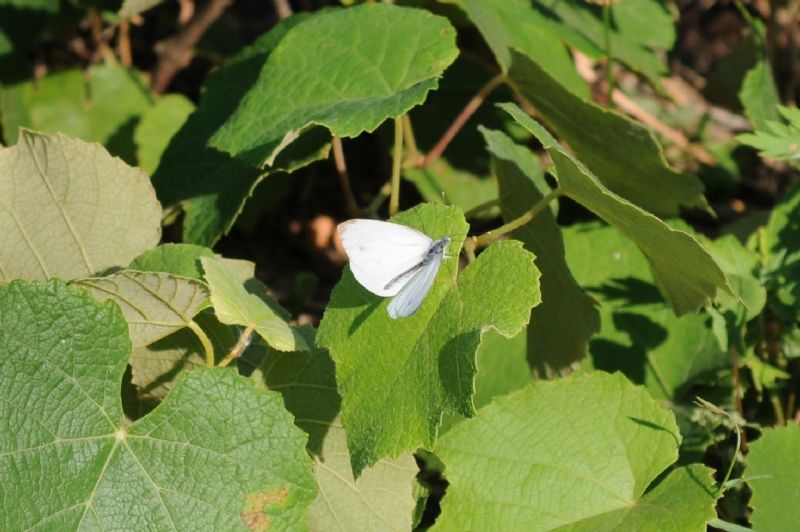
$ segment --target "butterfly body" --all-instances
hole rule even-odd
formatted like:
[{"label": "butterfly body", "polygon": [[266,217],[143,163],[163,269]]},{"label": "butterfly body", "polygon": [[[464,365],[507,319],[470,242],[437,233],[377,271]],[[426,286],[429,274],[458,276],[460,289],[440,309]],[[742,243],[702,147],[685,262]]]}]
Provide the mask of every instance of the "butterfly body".
[{"label": "butterfly body", "polygon": [[386,308],[391,318],[396,319],[413,314],[419,307],[432,286],[451,240],[448,236],[435,241],[420,231],[400,224],[364,219],[356,219],[343,222],[337,228],[350,261],[351,271],[358,282],[372,293],[384,297],[395,296]]}]

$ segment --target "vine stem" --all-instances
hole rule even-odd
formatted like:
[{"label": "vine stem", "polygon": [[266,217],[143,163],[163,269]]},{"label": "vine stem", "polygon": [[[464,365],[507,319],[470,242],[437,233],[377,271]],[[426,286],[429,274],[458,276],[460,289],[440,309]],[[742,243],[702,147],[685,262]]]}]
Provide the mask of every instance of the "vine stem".
[{"label": "vine stem", "polygon": [[355,199],[350,182],[343,150],[342,142],[340,137],[332,136],[332,151],[336,170],[344,196],[347,210],[349,215],[354,218],[359,216],[360,210]]},{"label": "vine stem", "polygon": [[695,397],[695,404],[704,408],[714,413],[727,417],[734,426],[734,428],[736,435],[736,446],[725,476],[718,488],[718,493],[724,490],[730,479],[737,457],[741,451],[743,442],[741,428],[736,419],[730,414],[721,408],[699,397]]},{"label": "vine stem", "polygon": [[422,158],[419,151],[410,118],[407,112],[402,118],[403,122],[403,136],[406,149],[406,161],[404,164],[412,166],[416,166],[421,159]]},{"label": "vine stem", "polygon": [[214,349],[212,344],[205,332],[194,320],[190,320],[187,324],[187,326],[196,336],[200,342],[203,348],[207,367],[214,367]]},{"label": "vine stem", "polygon": [[377,218],[377,212],[380,208],[384,201],[390,196],[392,187],[391,186],[391,181],[387,181],[381,188],[371,202],[367,208],[367,214],[372,218]]},{"label": "vine stem", "polygon": [[234,359],[239,358],[250,343],[254,328],[253,326],[247,326],[239,338],[237,342],[224,358],[219,362],[218,367],[227,367]]},{"label": "vine stem", "polygon": [[403,133],[403,122],[402,117],[394,119],[394,144],[391,181],[391,190],[389,206],[389,215],[393,216],[399,211],[399,197],[400,177],[402,165]]},{"label": "vine stem", "polygon": [[418,168],[425,168],[431,164],[439,158],[455,136],[485,100],[491,92],[505,80],[505,76],[502,72],[489,80],[467,104],[435,145],[425,156],[418,165]]},{"label": "vine stem", "polygon": [[549,205],[549,203],[563,194],[563,190],[558,186],[540,200],[530,209],[518,217],[496,229],[487,232],[480,236],[468,238],[464,243],[464,247],[467,257],[474,256],[475,250],[481,247],[485,247],[500,237],[526,224],[532,220]]},{"label": "vine stem", "polygon": [[611,2],[603,6],[603,14],[606,60],[605,72],[606,76],[609,106],[613,107],[613,94],[615,86],[613,75],[613,58],[611,32]]}]

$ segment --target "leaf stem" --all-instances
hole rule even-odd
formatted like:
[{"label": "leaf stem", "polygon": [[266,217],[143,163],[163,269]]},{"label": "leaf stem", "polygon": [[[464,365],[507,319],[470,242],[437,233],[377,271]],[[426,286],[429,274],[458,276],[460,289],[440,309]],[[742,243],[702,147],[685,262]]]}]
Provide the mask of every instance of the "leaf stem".
[{"label": "leaf stem", "polygon": [[190,320],[187,324],[187,326],[196,336],[200,342],[203,348],[207,367],[213,367],[215,358],[213,345],[203,329],[193,320]]},{"label": "leaf stem", "polygon": [[513,220],[492,231],[489,231],[477,237],[468,238],[465,242],[464,246],[467,253],[472,252],[477,248],[484,247],[488,245],[498,238],[526,224],[532,220],[542,211],[547,207],[549,203],[564,193],[560,187],[557,187],[536,203],[532,208]]},{"label": "leaf stem", "polygon": [[436,144],[426,155],[418,165],[418,168],[425,168],[431,164],[439,158],[455,136],[485,100],[491,92],[505,80],[505,75],[501,73],[489,80],[467,104]]},{"label": "leaf stem", "polygon": [[351,217],[359,217],[360,210],[354,197],[346,165],[341,138],[333,135],[332,140],[332,149],[336,171],[339,178],[340,183],[345,198],[346,206],[348,213]]},{"label": "leaf stem", "polygon": [[742,447],[742,435],[741,428],[737,420],[732,415],[721,408],[697,396],[695,398],[695,404],[704,408],[714,413],[727,417],[734,427],[736,435],[736,446],[725,476],[717,490],[717,494],[725,490],[735,465],[736,459],[740,452]]},{"label": "leaf stem", "polygon": [[402,116],[403,124],[404,142],[407,149],[406,152],[406,161],[404,164],[412,167],[417,165],[421,159],[421,156],[416,141],[410,117],[407,113]]},{"label": "leaf stem", "polygon": [[720,484],[719,491],[722,491],[724,487],[728,482],[733,471],[736,461],[736,459],[739,454],[741,447],[742,442],[741,431],[739,424],[734,421],[734,425],[736,436],[736,446],[734,452],[722,483]]},{"label": "leaf stem", "polygon": [[367,208],[367,212],[370,217],[377,217],[377,212],[385,200],[389,197],[391,193],[392,187],[391,181],[387,181],[380,189]]},{"label": "leaf stem", "polygon": [[389,215],[393,216],[399,211],[399,197],[400,177],[402,165],[403,133],[404,128],[402,118],[396,118],[394,121],[394,144],[392,168],[391,183],[391,191],[389,207]]},{"label": "leaf stem", "polygon": [[218,365],[218,367],[227,367],[234,359],[239,358],[250,343],[254,330],[253,326],[247,326],[240,336],[236,344],[231,349],[226,356],[222,359]]},{"label": "leaf stem", "polygon": [[464,217],[467,219],[473,218],[487,210],[491,208],[499,205],[499,199],[493,199],[482,203],[476,206],[464,213]]},{"label": "leaf stem", "polygon": [[608,96],[608,102],[610,108],[614,106],[613,94],[615,86],[613,74],[613,58],[611,32],[611,4],[610,2],[603,7],[603,18],[605,45],[606,63],[605,68]]}]

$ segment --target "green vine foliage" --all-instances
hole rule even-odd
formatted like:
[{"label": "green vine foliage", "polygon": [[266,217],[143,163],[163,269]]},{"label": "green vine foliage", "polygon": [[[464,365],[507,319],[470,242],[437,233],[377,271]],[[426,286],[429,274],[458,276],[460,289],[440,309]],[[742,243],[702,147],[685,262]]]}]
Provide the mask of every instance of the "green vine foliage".
[{"label": "green vine foliage", "polygon": [[[581,0],[545,1],[334,2],[320,10],[286,13],[304,2],[275,2],[277,13],[251,21],[249,1],[198,3],[179,25],[177,4],[155,0],[0,0],[0,529],[5,530],[678,530],[796,530],[800,494],[800,185],[794,184],[800,156],[800,116],[784,74],[766,51],[793,37],[768,34],[758,17],[738,1],[731,7],[748,36],[707,78],[703,116],[691,117],[674,94],[666,52],[683,45],[678,7],[660,0],[624,0],[603,6]],[[411,315],[393,319],[389,301],[357,281],[360,265],[348,265],[335,224],[349,218],[388,220],[442,244],[407,272],[414,283],[430,272],[430,286]],[[773,196],[751,202],[749,174],[764,177]],[[390,258],[408,253],[401,241],[379,242]],[[147,86],[168,74],[167,92]],[[734,124],[717,137],[719,115]],[[74,57],[54,52],[68,43]]]}]

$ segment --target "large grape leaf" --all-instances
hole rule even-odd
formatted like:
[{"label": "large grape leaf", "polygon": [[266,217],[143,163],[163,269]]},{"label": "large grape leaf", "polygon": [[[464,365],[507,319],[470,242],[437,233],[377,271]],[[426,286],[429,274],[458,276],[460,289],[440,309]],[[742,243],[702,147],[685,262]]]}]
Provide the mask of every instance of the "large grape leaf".
[{"label": "large grape leaf", "polygon": [[383,4],[366,4],[347,9],[333,9],[319,12],[297,25],[280,41],[268,58],[256,81],[227,122],[211,137],[210,145],[247,161],[254,166],[271,165],[277,154],[305,129],[313,125],[322,125],[338,137],[354,137],[363,132],[373,130],[388,118],[397,117],[424,101],[428,92],[437,87],[437,80],[459,53],[455,45],[455,30],[446,19],[426,11]]},{"label": "large grape leaf", "polygon": [[301,13],[278,24],[237,55],[233,60],[216,71],[208,79],[199,106],[173,138],[162,155],[152,180],[164,205],[180,203],[184,209],[183,238],[185,242],[212,245],[219,237],[228,232],[258,183],[272,172],[291,171],[327,155],[327,137],[319,132],[310,132],[295,143],[270,169],[258,170],[214,149],[206,148],[209,138],[235,110],[241,99],[256,81],[259,71],[275,47],[295,25],[305,20],[310,15]]},{"label": "large grape leaf", "polygon": [[616,227],[590,223],[574,225],[564,230],[567,260],[579,283],[599,301],[602,327],[590,342],[591,362],[594,367],[608,371],[622,371],[633,382],[644,385],[654,398],[674,401],[685,400],[684,394],[692,384],[696,384],[712,372],[730,364],[728,352],[720,347],[708,323],[708,315],[690,314],[677,318],[663,300],[654,283],[647,260],[632,241],[625,237]]},{"label": "large grape leaf", "polygon": [[[734,295],[725,275],[706,250],[688,233],[672,228],[653,215],[607,189],[592,172],[578,160],[563,149],[547,130],[513,104],[502,104],[502,108],[509,112],[519,123],[537,137],[551,156],[556,169],[559,186],[564,193],[619,229],[624,235],[633,240],[647,258],[655,283],[677,315],[691,312],[713,299],[720,288]],[[656,191],[650,190],[650,194],[657,195]]]},{"label": "large grape leaf", "polygon": [[[345,432],[338,417],[341,400],[336,390],[334,365],[328,353],[323,348],[305,352],[285,353],[269,350],[263,358],[258,355],[246,357],[240,361],[240,370],[247,372],[248,363],[256,382],[282,394],[287,408],[295,417],[295,423],[309,434],[308,449],[314,460],[314,472],[319,488],[319,495],[310,509],[309,528],[314,531],[326,532],[332,530],[357,531],[409,530],[415,503],[412,493],[417,469],[413,456],[409,452],[395,459],[381,459],[374,466],[363,471],[357,480],[353,478]],[[301,329],[309,344],[314,344],[314,330],[308,326]]]},{"label": "large grape leaf", "polygon": [[47,133],[60,133],[83,140],[101,142],[113,154],[121,157],[131,164],[135,161],[133,138],[133,129],[138,119],[153,103],[153,99],[138,73],[118,65],[94,65],[85,72],[75,69],[54,73],[39,79],[1,87],[3,107],[2,122],[6,144],[17,143],[19,128],[28,128]]},{"label": "large grape leaf", "polygon": [[0,282],[18,278],[43,280],[55,276],[66,280],[98,274],[111,267],[123,266],[143,251],[156,245],[161,235],[161,210],[147,176],[142,172],[109,155],[101,146],[57,135],[45,135],[23,130],[17,145],[0,150]]},{"label": "large grape leaf", "polygon": [[230,325],[238,325],[251,328],[258,334],[272,347],[281,351],[292,351],[307,350],[309,346],[301,335],[287,323],[288,313],[277,305],[267,293],[265,287],[259,283],[253,283],[247,288],[223,263],[216,259],[203,257],[200,259],[211,294],[211,303],[218,319],[223,323]]},{"label": "large grape leaf", "polygon": [[303,529],[308,506],[317,494],[304,446],[307,438],[294,426],[279,394],[259,389],[229,369],[202,369],[184,376],[161,405],[135,423],[125,427],[119,389],[131,347],[124,318],[114,302],[97,303],[87,294],[54,279],[45,285],[17,281],[0,288],[0,383],[3,399],[0,403],[0,467],[3,529],[187,529],[250,530],[256,525],[277,530]]},{"label": "large grape leaf", "polygon": [[671,530],[705,530],[705,523],[716,517],[714,489],[709,468],[699,465],[676,469],[654,486],[653,482],[676,458],[681,437],[672,414],[658,405],[642,388],[633,386],[621,375],[596,372],[553,381],[536,381],[533,385],[498,399],[444,435],[435,450],[446,466],[445,475],[449,483],[435,530],[661,530],[666,522]]},{"label": "large grape leaf", "polygon": [[[515,231],[512,235],[523,242],[526,248],[537,256],[537,265],[542,272],[542,304],[533,309],[528,334],[527,346],[529,362],[540,375],[562,372],[587,355],[589,338],[599,329],[599,316],[593,301],[577,284],[564,258],[564,247],[561,231],[551,210],[546,209],[538,214],[533,220]],[[508,137],[500,132],[482,129],[489,150],[492,154],[494,170],[500,184],[500,204],[504,219],[510,221],[525,213],[549,191],[538,159],[526,148],[516,144]]]},{"label": "large grape leaf", "polygon": [[578,159],[588,166],[601,182],[613,192],[652,213],[663,216],[678,216],[681,207],[708,208],[702,184],[697,177],[681,173],[669,167],[663,153],[652,132],[637,122],[612,110],[602,108],[575,95],[561,85],[532,59],[512,50],[512,65],[508,74],[512,84],[533,106],[538,114],[575,152]]},{"label": "large grape leaf", "polygon": [[[433,443],[442,413],[446,411],[466,416],[473,414],[472,400],[476,350],[483,330],[491,327],[508,337],[518,334],[529,319],[530,309],[540,302],[539,273],[533,263],[534,256],[523,249],[519,242],[507,241],[491,245],[456,278],[457,261],[451,258],[443,262],[435,283],[419,310],[413,316],[393,321],[386,311],[387,301],[370,293],[357,282],[347,268],[334,290],[319,329],[317,343],[329,349],[336,365],[338,389],[343,398],[342,419],[346,428],[353,469],[356,474],[385,455],[398,456],[401,452],[423,445],[430,447]],[[460,209],[434,204],[423,204],[392,219],[416,228],[433,238],[451,234],[450,255],[458,255],[467,228]]]},{"label": "large grape leaf", "polygon": [[189,325],[197,312],[206,304],[209,294],[207,287],[200,281],[159,272],[139,272],[131,270],[124,270],[108,276],[76,280],[74,284],[87,290],[99,301],[110,299],[116,302],[120,307],[129,327],[129,333],[134,347],[144,346],[169,335]]},{"label": "large grape leaf", "polygon": [[796,425],[789,425],[784,427],[765,429],[759,439],[751,444],[747,459],[746,477],[754,479],[748,482],[753,493],[750,505],[753,509],[752,523],[755,530],[797,530],[800,526],[800,515],[797,510],[800,499],[800,427]]},{"label": "large grape leaf", "polygon": [[545,25],[541,24],[541,14],[534,8],[529,0],[461,0],[459,4],[481,33],[494,54],[502,69],[507,72],[511,65],[510,49],[517,49],[530,57],[534,58],[558,81],[573,92],[585,98],[589,96],[589,89],[587,84],[578,74],[572,62],[572,57],[557,34]]}]

